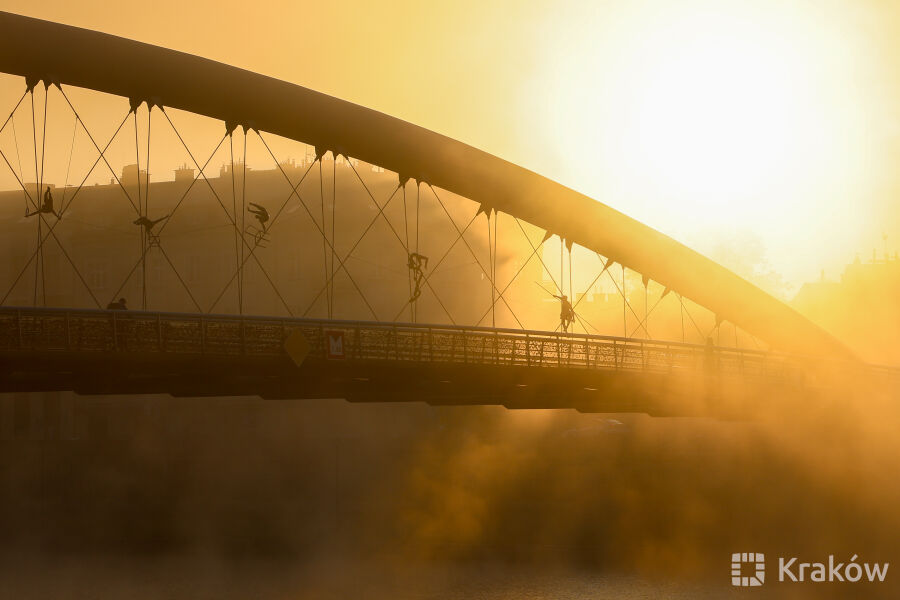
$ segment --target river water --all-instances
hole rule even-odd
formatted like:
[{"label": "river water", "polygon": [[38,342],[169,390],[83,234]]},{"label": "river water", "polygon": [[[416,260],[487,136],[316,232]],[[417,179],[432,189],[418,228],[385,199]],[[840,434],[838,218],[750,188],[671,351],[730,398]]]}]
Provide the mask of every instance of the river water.
[{"label": "river water", "polygon": [[730,591],[725,581],[719,586],[648,580],[632,576],[496,565],[399,565],[388,562],[323,561],[317,560],[308,563],[258,560],[224,562],[196,557],[126,558],[105,556],[28,561],[20,557],[5,560],[0,572],[0,597],[22,599],[68,598],[74,600],[106,598],[137,600],[164,598],[216,599],[261,598],[293,599],[530,600],[621,600],[717,598]]}]

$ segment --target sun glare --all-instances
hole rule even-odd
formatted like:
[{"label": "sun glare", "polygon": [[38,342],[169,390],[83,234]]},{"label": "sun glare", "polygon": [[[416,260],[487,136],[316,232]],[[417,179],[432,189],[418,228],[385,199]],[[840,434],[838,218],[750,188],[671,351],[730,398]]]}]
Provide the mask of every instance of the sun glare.
[{"label": "sun glare", "polygon": [[[657,228],[677,236],[710,229],[746,228],[761,235],[769,248],[782,256],[795,258],[792,245],[804,237],[835,237],[820,208],[860,194],[866,166],[865,108],[855,81],[853,40],[823,22],[812,22],[780,5],[709,4],[698,1],[696,11],[638,10],[608,27],[608,31],[583,33],[591,52],[574,52],[575,40],[546,53],[541,75],[554,83],[544,91],[550,129],[546,135],[566,171],[569,184]],[[837,222],[851,233],[855,216],[849,213]],[[814,273],[818,266],[794,263]],[[797,229],[801,222],[810,225],[808,233]]]},{"label": "sun glare", "polygon": [[801,105],[788,69],[773,48],[752,41],[749,35],[739,37],[703,29],[682,40],[672,40],[671,49],[660,53],[659,61],[647,69],[634,97],[627,121],[631,126],[622,146],[623,158],[635,172],[654,177],[660,186],[679,196],[688,196],[711,209],[740,188],[742,195],[775,178],[781,178],[789,167],[786,159],[797,153],[808,132],[799,130],[804,128]]}]

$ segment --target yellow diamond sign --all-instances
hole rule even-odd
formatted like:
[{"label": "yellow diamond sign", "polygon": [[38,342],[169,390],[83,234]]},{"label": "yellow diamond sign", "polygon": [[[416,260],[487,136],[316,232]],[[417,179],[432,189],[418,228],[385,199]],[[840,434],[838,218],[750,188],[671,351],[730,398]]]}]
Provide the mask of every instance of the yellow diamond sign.
[{"label": "yellow diamond sign", "polygon": [[296,329],[289,334],[284,343],[284,349],[297,367],[301,366],[310,351],[310,345],[300,329]]}]

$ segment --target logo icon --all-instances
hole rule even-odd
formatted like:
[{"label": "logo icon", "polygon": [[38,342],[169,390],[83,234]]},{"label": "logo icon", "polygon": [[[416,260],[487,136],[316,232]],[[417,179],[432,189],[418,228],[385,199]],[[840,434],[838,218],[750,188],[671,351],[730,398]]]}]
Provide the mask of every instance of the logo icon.
[{"label": "logo icon", "polygon": [[764,554],[760,553],[745,552],[743,553],[733,553],[731,567],[732,585],[739,587],[752,587],[761,586],[765,579],[765,565]]},{"label": "logo icon", "polygon": [[326,331],[325,333],[327,346],[326,349],[326,355],[328,359],[335,360],[345,359],[344,346],[344,335],[342,331]]}]

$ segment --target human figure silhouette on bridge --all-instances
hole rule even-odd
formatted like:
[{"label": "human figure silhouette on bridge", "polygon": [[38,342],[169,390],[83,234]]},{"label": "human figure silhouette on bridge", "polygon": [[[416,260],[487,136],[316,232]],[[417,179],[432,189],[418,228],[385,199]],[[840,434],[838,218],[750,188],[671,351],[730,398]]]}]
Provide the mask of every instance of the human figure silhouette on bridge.
[{"label": "human figure silhouette on bridge", "polygon": [[142,216],[132,222],[137,225],[144,227],[145,231],[148,235],[153,235],[152,230],[155,225],[168,218],[171,215],[167,215],[160,218],[154,220],[150,220],[147,216]]},{"label": "human figure silhouette on bridge", "polygon": [[119,300],[110,302],[107,306],[107,310],[127,310],[126,298],[120,298]]},{"label": "human figure silhouette on bridge", "polygon": [[250,202],[249,205],[248,212],[254,215],[257,220],[258,220],[263,231],[266,229],[266,225],[270,218],[269,214],[266,208],[256,203]]},{"label": "human figure silhouette on bridge", "polygon": [[563,332],[568,332],[569,327],[571,326],[575,319],[575,311],[567,296],[568,295],[554,295],[553,297],[560,300],[561,304],[560,313],[560,327]]},{"label": "human figure silhouette on bridge", "polygon": [[417,300],[420,297],[425,276],[425,269],[427,269],[428,257],[414,252],[409,254],[408,261],[408,267],[413,274],[414,284],[414,290],[410,302]]},{"label": "human figure silhouette on bridge", "polygon": [[61,219],[61,215],[56,213],[53,205],[54,203],[52,195],[51,188],[48,186],[45,191],[43,198],[42,205],[34,211],[28,212],[26,208],[25,216],[28,217],[43,213],[52,214],[58,218],[56,219]]}]

